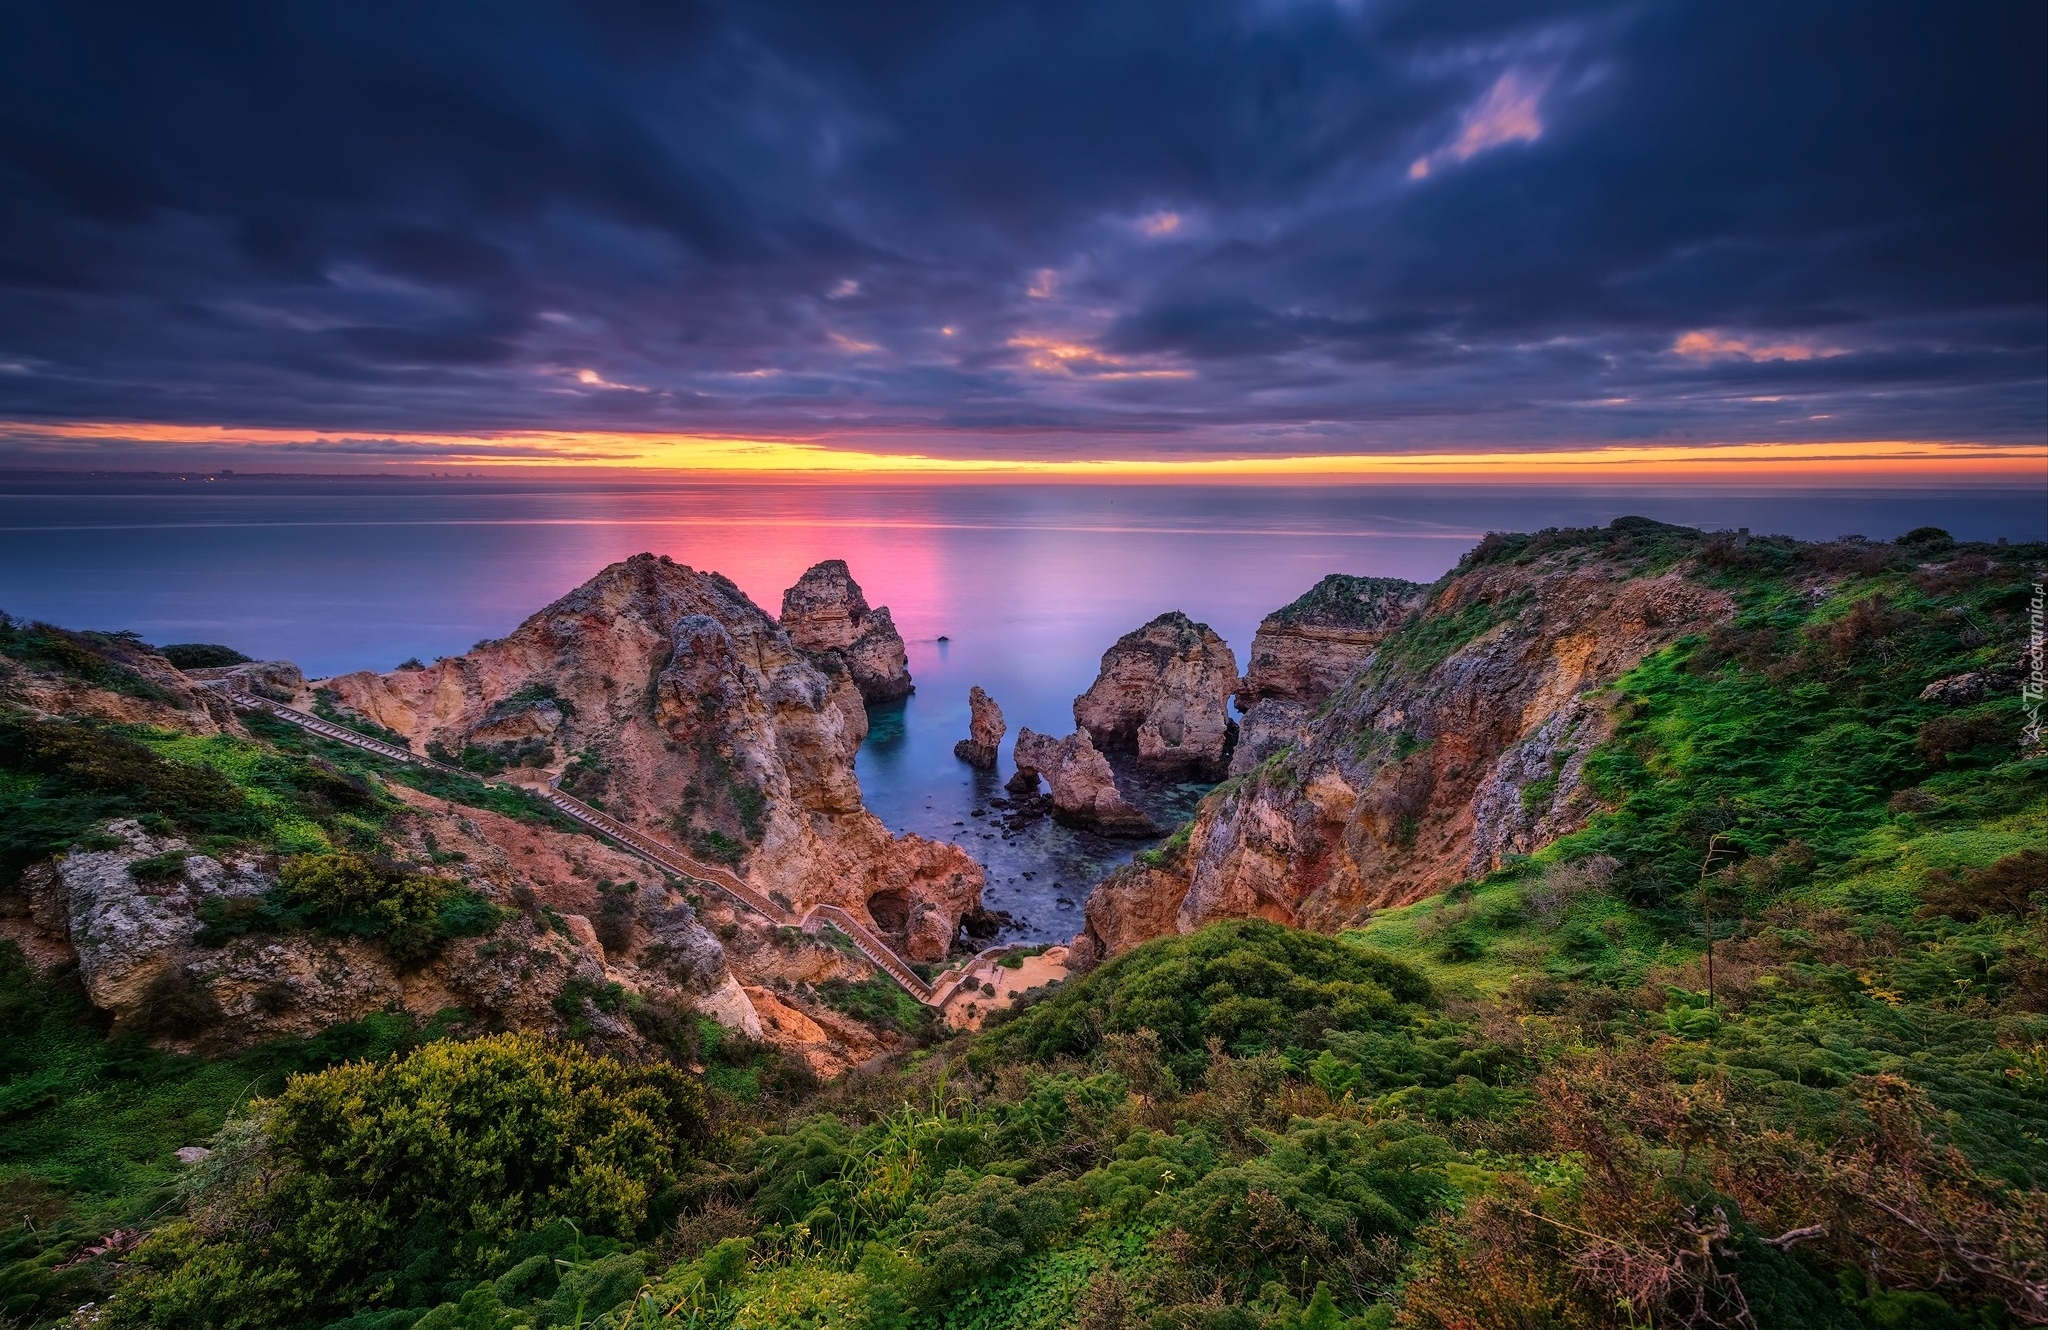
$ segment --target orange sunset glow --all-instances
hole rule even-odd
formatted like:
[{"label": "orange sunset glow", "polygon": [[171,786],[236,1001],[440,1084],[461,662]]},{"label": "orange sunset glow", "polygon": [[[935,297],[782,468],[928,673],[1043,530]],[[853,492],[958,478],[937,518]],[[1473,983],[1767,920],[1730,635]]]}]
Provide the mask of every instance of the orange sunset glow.
[{"label": "orange sunset glow", "polygon": [[[1757,477],[1783,482],[1926,477],[1983,481],[2039,477],[2044,451],[2023,446],[1899,440],[1712,444],[1636,444],[1526,451],[1478,450],[1173,457],[1130,455],[1081,459],[1016,456],[951,457],[806,440],[705,437],[599,431],[521,431],[479,435],[413,433],[377,436],[377,441],[418,450],[393,462],[418,466],[566,467],[744,476],[1003,478],[1185,481],[1336,478],[1360,480],[1572,480]],[[30,436],[51,440],[119,440],[162,445],[248,450],[254,456],[293,446],[316,451],[358,436],[265,428],[99,423],[44,425],[0,423],[0,440]]]}]

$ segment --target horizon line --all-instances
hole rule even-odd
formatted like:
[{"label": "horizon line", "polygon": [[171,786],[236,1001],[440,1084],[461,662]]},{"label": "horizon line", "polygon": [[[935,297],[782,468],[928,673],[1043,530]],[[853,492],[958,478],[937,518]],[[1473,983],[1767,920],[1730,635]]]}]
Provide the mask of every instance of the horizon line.
[{"label": "horizon line", "polygon": [[[952,479],[1314,481],[1689,479],[1719,476],[1765,480],[1927,479],[2048,481],[2048,444],[1998,444],[1953,440],[1874,440],[1589,444],[1526,451],[1492,445],[1365,453],[1251,454],[1218,450],[1210,455],[1067,458],[1003,456],[965,457],[842,446],[811,440],[600,431],[376,432],[93,422],[59,424],[0,420],[0,466],[10,470],[81,471],[229,470],[232,464],[360,465],[361,472],[300,474],[402,475],[453,467],[499,473],[654,473],[729,479]],[[123,444],[164,457],[94,463],[63,445]],[[163,463],[186,450],[211,454],[199,467]]]}]

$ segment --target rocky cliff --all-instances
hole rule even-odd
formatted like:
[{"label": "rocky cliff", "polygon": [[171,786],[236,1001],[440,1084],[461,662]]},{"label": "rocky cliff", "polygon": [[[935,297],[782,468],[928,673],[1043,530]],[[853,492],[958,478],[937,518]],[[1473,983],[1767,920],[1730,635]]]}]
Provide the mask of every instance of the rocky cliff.
[{"label": "rocky cliff", "polygon": [[[866,912],[916,960],[944,957],[965,915],[979,906],[983,870],[955,845],[892,835],[861,805],[846,687],[727,579],[646,554],[613,565],[520,625],[511,635],[421,669],[347,675],[323,682],[338,706],[406,737],[418,750],[488,760],[495,754],[543,772],[560,772],[563,788],[680,844],[701,858],[731,864],[750,885],[795,907],[827,902]],[[843,640],[836,604],[860,640],[881,630],[857,593],[836,593],[845,565],[822,564],[792,591],[793,618],[811,643]]]},{"label": "rocky cliff", "polygon": [[[836,985],[873,978],[864,960],[736,909],[719,896],[686,897],[657,870],[515,798],[414,769],[383,780],[345,757],[340,766],[306,747],[297,731],[238,714],[204,679],[343,715],[349,707],[334,690],[316,698],[288,662],[259,662],[184,671],[126,635],[80,633],[0,618],[0,791],[61,811],[55,819],[9,820],[0,842],[0,935],[38,972],[69,972],[116,1029],[166,1046],[218,1054],[396,1011],[425,1023],[457,1010],[466,1029],[511,1029],[575,1037],[632,1058],[656,1054],[694,1011],[779,1046],[819,1076],[835,1075],[892,1045],[891,1026],[868,1027],[830,1006]],[[426,888],[462,905],[461,926],[433,924],[428,944],[393,945],[377,913],[337,920],[303,916],[286,879],[344,845],[396,896]],[[574,691],[530,684],[483,706],[468,739],[497,738],[537,763],[577,736]],[[903,906],[879,911],[907,930],[919,888],[914,860],[884,866]],[[463,744],[459,719],[435,743]],[[230,782],[208,775],[216,761],[239,774]],[[495,751],[474,742],[457,751],[472,758]],[[588,747],[580,757],[598,769],[606,759]],[[413,775],[440,795],[401,783]]]},{"label": "rocky cliff", "polygon": [[[1651,653],[1728,618],[1731,600],[1688,572],[1700,533],[1626,518],[1602,531],[1543,533],[1503,558],[1496,543],[1483,544],[1440,582],[1413,597],[1399,585],[1344,590],[1349,633],[1378,634],[1399,611],[1408,617],[1372,642],[1347,678],[1295,724],[1295,736],[1203,800],[1182,851],[1163,870],[1143,865],[1121,874],[1090,905],[1086,948],[1110,954],[1171,926],[1184,933],[1216,919],[1259,917],[1321,929],[1341,928],[1377,907],[1405,903],[1497,866],[1508,852],[1529,851],[1583,824],[1595,803],[1580,777],[1585,754],[1609,732],[1612,718],[1600,690]],[[1255,656],[1248,692],[1265,699],[1312,695],[1331,677],[1322,667],[1292,666],[1275,630],[1270,662]]]},{"label": "rocky cliff", "polygon": [[1255,633],[1244,676],[1237,686],[1236,701],[1243,718],[1229,768],[1232,775],[1244,775],[1280,748],[1303,740],[1307,719],[1365,663],[1373,648],[1419,606],[1427,588],[1405,580],[1330,574],[1294,602],[1265,618]]},{"label": "rocky cliff", "polygon": [[73,962],[90,1001],[120,1029],[174,1047],[222,1053],[283,1037],[302,1037],[382,1011],[405,1011],[422,1023],[456,1007],[483,1026],[558,1033],[579,1023],[601,1044],[636,1052],[643,1038],[619,1013],[595,1001],[613,983],[641,999],[704,1012],[749,1036],[762,1037],[763,1027],[720,945],[688,904],[637,861],[588,839],[543,831],[479,810],[454,811],[406,790],[418,807],[393,828],[401,838],[426,843],[456,866],[437,868],[499,910],[501,920],[478,936],[452,939],[429,958],[402,963],[370,938],[303,927],[223,929],[222,921],[248,920],[279,885],[278,862],[258,852],[203,854],[179,838],[153,834],[131,820],[111,823],[96,844],[29,868],[0,931],[43,968]]},{"label": "rocky cliff", "polygon": [[1103,656],[1096,681],[1073,703],[1075,722],[1100,750],[1135,754],[1139,763],[1155,770],[1221,776],[1237,726],[1229,717],[1229,700],[1239,685],[1235,658],[1227,644],[1205,624],[1196,623],[1179,611],[1170,611],[1119,639]]},{"label": "rocky cliff", "polygon": [[[827,560],[812,566],[784,595],[780,621],[794,643],[802,651],[842,662],[855,689],[866,702],[896,701],[913,691],[905,646],[887,606],[870,608],[844,560]],[[823,661],[824,668],[831,672],[831,661]]]}]

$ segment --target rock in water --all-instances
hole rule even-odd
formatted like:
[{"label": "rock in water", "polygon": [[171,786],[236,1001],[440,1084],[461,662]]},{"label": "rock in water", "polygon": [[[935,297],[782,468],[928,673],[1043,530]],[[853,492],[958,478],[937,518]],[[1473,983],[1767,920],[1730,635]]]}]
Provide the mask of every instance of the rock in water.
[{"label": "rock in water", "polygon": [[913,691],[904,644],[887,606],[870,608],[859,585],[852,578],[845,560],[827,560],[812,566],[784,595],[780,621],[796,647],[810,654],[832,653],[845,665],[858,692],[867,703],[898,700]]},{"label": "rock in water", "polygon": [[1055,819],[1065,824],[1080,827],[1108,835],[1149,836],[1160,830],[1147,815],[1128,803],[1117,788],[1113,772],[1106,758],[1093,745],[1085,730],[1057,740],[1024,727],[1020,728],[1014,751],[1020,777],[1010,785],[1014,792],[1028,775],[1029,789],[1035,790],[1037,778],[1042,775],[1051,787]]},{"label": "rock in water", "polygon": [[1245,774],[1286,745],[1303,741],[1307,719],[1361,667],[1378,643],[1420,606],[1428,588],[1405,580],[1330,574],[1291,604],[1265,617],[1256,632],[1236,698],[1243,720],[1230,765],[1231,775]]},{"label": "rock in water", "polygon": [[[1623,700],[1608,686],[1655,652],[1730,620],[1736,605],[1706,561],[1655,566],[1637,552],[1647,540],[1703,550],[1709,538],[1693,530],[1625,517],[1607,528],[1554,533],[1525,557],[1502,557],[1499,539],[1482,544],[1369,649],[1369,658],[1300,720],[1290,743],[1198,806],[1182,854],[1169,874],[1127,874],[1088,905],[1091,936],[1108,953],[1167,927],[1185,933],[1220,919],[1259,918],[1330,932],[1477,877],[1583,827],[1602,803],[1585,770],[1586,759],[1613,735]],[[1252,678],[1295,689],[1321,688],[1325,683],[1254,657]],[[1359,613],[1368,634],[1377,613],[1390,617],[1406,594],[1396,586],[1378,610]]]},{"label": "rock in water", "polygon": [[[324,680],[337,702],[424,747],[431,742],[453,752],[514,718],[535,733],[519,742],[530,766],[563,771],[562,788],[578,797],[603,799],[607,811],[706,860],[727,865],[759,892],[781,897],[792,910],[825,902],[897,920],[896,941],[914,961],[943,958],[964,916],[979,907],[983,870],[959,847],[914,836],[893,837],[863,806],[853,760],[866,719],[849,660],[836,649],[807,651],[728,579],[647,554],[616,564],[533,616],[507,637],[418,669]],[[840,564],[824,564],[791,591],[785,612],[809,640],[861,641],[890,626],[882,611],[869,611]],[[836,571],[847,596],[812,595]]]},{"label": "rock in water", "polygon": [[1006,732],[1006,724],[1000,708],[978,685],[971,688],[969,698],[971,712],[969,737],[956,743],[954,751],[959,759],[978,769],[989,770],[996,766],[999,745]]},{"label": "rock in water", "polygon": [[1100,749],[1136,753],[1140,764],[1157,770],[1218,777],[1223,773],[1236,729],[1227,705],[1238,684],[1235,656],[1225,642],[1206,625],[1172,610],[1122,638],[1104,654],[1096,681],[1073,704],[1076,723]]}]

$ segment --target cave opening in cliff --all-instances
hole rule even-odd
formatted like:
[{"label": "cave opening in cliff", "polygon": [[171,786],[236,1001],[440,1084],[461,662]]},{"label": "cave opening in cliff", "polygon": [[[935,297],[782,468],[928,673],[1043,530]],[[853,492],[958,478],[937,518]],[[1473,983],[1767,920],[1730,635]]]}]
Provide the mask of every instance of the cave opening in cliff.
[{"label": "cave opening in cliff", "polygon": [[868,912],[876,927],[885,934],[900,938],[906,934],[910,911],[907,893],[897,889],[889,889],[875,893],[867,902]]}]

